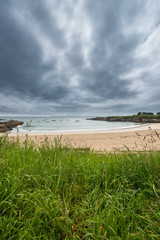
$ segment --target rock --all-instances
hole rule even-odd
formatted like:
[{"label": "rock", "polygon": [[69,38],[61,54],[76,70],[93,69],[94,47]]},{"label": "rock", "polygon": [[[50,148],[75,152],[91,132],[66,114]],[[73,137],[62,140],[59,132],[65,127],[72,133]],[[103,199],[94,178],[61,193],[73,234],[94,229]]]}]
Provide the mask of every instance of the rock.
[{"label": "rock", "polygon": [[0,123],[0,133],[8,131],[6,130],[8,129],[4,126],[6,125],[1,125]]},{"label": "rock", "polygon": [[11,131],[11,130],[19,125],[21,125],[25,122],[22,121],[14,120],[8,120],[10,121],[0,122],[0,130],[1,134],[3,132]]}]

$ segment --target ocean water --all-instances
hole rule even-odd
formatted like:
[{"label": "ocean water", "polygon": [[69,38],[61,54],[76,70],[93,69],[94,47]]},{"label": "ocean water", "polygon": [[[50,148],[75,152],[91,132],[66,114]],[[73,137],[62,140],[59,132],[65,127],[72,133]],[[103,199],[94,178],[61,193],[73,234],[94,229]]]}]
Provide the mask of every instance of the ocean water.
[{"label": "ocean water", "polygon": [[46,116],[26,116],[28,117],[20,116],[1,116],[0,118],[2,118],[6,120],[10,120],[10,119],[23,121],[24,123],[23,125],[13,129],[11,132],[15,132],[26,133],[31,132],[35,133],[52,132],[80,132],[87,131],[85,132],[100,131],[105,131],[109,130],[127,128],[131,128],[136,126],[139,124],[128,122],[113,122],[101,121],[87,120],[87,118],[92,118],[89,116],[82,117],[78,116]]}]

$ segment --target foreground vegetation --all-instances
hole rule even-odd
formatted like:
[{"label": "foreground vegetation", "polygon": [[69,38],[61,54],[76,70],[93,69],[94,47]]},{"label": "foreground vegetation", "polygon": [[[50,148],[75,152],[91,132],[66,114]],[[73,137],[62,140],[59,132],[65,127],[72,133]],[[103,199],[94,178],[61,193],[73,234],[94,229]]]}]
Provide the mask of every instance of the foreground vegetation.
[{"label": "foreground vegetation", "polygon": [[152,152],[145,152],[133,153],[129,151],[122,153],[114,153],[102,154],[90,151],[86,149],[74,149],[70,146],[62,147],[60,139],[56,139],[54,148],[46,141],[40,148],[27,140],[21,146],[18,139],[13,142],[9,142],[6,137],[0,137],[0,239],[118,239],[160,239],[160,151]]}]

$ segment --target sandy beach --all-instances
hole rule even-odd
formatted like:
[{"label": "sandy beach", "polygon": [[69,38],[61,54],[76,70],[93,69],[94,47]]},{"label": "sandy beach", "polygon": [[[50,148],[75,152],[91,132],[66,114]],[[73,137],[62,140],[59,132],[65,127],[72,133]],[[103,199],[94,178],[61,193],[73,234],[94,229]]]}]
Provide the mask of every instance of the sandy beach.
[{"label": "sandy beach", "polygon": [[[146,150],[156,149],[160,149],[160,140],[158,135],[160,135],[160,123],[152,124],[145,124],[137,127],[125,129],[113,130],[106,131],[100,132],[70,132],[66,133],[66,132],[55,133],[49,132],[51,133],[27,133],[29,140],[33,141],[37,144],[44,143],[47,138],[50,142],[54,144],[55,138],[61,138],[62,144],[71,144],[75,148],[84,148],[86,147],[98,151],[111,151],[118,150],[122,151],[128,149],[136,151],[147,149]],[[18,133],[21,143],[26,139],[26,134]],[[17,133],[9,133],[8,136],[11,139],[16,138]]]}]

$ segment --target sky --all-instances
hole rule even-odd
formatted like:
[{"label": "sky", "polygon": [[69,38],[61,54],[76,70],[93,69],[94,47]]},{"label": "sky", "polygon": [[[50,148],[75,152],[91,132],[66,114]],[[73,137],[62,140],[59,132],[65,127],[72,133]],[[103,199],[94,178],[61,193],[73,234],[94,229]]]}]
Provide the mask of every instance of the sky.
[{"label": "sky", "polygon": [[64,1],[56,0],[0,0],[0,115],[10,114],[13,115],[19,114],[28,115],[66,115],[99,116],[135,114],[140,111],[150,111],[155,113],[160,111],[160,0],[154,0],[62,0]]}]

